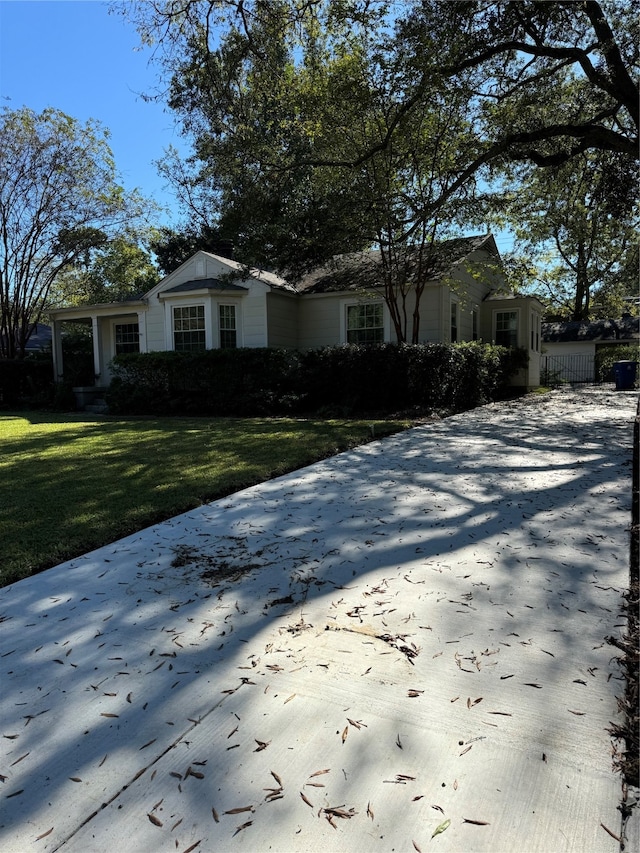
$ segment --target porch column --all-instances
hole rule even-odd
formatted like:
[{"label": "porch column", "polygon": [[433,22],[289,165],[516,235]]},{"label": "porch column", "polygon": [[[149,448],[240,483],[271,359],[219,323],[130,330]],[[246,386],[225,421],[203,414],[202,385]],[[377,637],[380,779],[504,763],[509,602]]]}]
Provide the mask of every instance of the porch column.
[{"label": "porch column", "polygon": [[139,334],[139,350],[142,354],[148,352],[147,346],[146,325],[146,311],[138,311],[137,315]]},{"label": "porch column", "polygon": [[92,315],[91,319],[92,323],[93,358],[94,364],[95,384],[99,384],[102,372],[101,361],[101,351],[102,347],[101,332],[101,327],[98,317]]},{"label": "porch column", "polygon": [[53,365],[54,383],[62,382],[64,373],[62,346],[62,336],[61,332],[62,323],[58,320],[52,321],[52,347]]}]

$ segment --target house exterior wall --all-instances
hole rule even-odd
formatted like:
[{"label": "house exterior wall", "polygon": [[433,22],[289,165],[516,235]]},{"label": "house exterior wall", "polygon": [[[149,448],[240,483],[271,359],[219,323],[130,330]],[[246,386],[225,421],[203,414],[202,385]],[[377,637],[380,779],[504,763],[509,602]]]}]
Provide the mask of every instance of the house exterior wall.
[{"label": "house exterior wall", "polygon": [[542,343],[540,332],[541,314],[541,306],[537,299],[530,297],[507,297],[501,298],[491,295],[481,306],[480,323],[483,341],[496,343],[496,326],[498,315],[513,312],[517,313],[517,335],[515,346],[524,349],[528,356],[528,366],[518,371],[511,381],[511,385],[531,388],[539,386],[540,382],[541,351]]},{"label": "house exterior wall", "polygon": [[[354,339],[375,341],[380,318],[377,311],[350,312],[352,306],[374,302],[382,305],[382,334],[385,341],[396,341],[396,336],[389,311],[381,296],[359,295],[353,292],[307,293],[300,295],[288,290],[285,282],[266,272],[243,279],[244,271],[232,262],[199,251],[137,302],[63,309],[55,313],[56,342],[56,375],[60,374],[61,354],[59,339],[61,321],[82,318],[91,320],[94,333],[94,359],[99,384],[106,385],[110,380],[109,364],[115,354],[115,327],[118,322],[139,323],[140,352],[174,350],[174,307],[200,306],[204,309],[205,347],[220,347],[219,308],[222,304],[235,306],[237,347],[283,347],[313,349],[347,343],[347,315],[355,319]],[[514,385],[539,385],[540,355],[540,306],[534,298],[497,295],[494,289],[505,284],[504,279],[493,266],[493,255],[482,250],[473,253],[441,280],[428,283],[421,297],[419,339],[420,343],[480,340],[495,341],[496,317],[500,312],[517,312],[517,345],[529,351],[530,367],[515,379]],[[415,294],[411,291],[406,299],[407,337],[411,339]],[[455,335],[452,335],[452,307],[455,315]],[[219,283],[229,276],[229,286]],[[368,324],[374,316],[375,326]]]},{"label": "house exterior wall", "polygon": [[547,342],[543,343],[542,348],[543,354],[552,355],[580,355],[595,356],[595,352],[596,346],[595,341],[585,341],[577,342]]},{"label": "house exterior wall", "polygon": [[272,347],[298,348],[298,312],[299,307],[297,298],[282,294],[271,292],[266,294],[267,338],[267,346]]},{"label": "house exterior wall", "polygon": [[314,349],[326,346],[337,345],[341,343],[340,334],[340,308],[343,295],[329,294],[309,295],[299,300],[298,311],[298,345],[300,349]]}]

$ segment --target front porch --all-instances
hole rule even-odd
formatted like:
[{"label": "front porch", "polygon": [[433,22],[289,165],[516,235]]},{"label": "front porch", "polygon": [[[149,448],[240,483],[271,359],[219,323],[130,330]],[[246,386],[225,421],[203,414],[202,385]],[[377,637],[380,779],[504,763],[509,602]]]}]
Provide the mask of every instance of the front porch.
[{"label": "front porch", "polygon": [[90,398],[96,395],[96,391],[103,392],[111,381],[110,363],[115,356],[124,352],[146,352],[145,318],[146,314],[146,302],[142,300],[133,300],[126,303],[114,303],[90,306],[82,306],[58,309],[51,311],[52,346],[54,381],[58,383],[70,380],[65,374],[63,350],[62,344],[65,324],[72,323],[83,323],[89,325],[91,329],[93,360],[93,383],[86,382],[78,388],[77,401],[79,406],[92,404]]}]

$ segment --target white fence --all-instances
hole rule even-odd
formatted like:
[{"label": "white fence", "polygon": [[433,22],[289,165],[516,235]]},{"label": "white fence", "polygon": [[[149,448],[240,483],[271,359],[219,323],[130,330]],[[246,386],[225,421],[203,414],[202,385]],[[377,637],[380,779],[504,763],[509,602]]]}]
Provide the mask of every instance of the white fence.
[{"label": "white fence", "polygon": [[596,384],[595,358],[593,354],[574,355],[541,355],[541,384],[549,386],[562,383],[573,383]]}]

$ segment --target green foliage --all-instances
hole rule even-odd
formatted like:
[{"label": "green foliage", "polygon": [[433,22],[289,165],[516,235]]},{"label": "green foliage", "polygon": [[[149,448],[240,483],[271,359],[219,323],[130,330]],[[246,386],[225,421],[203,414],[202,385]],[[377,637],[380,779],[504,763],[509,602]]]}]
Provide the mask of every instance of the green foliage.
[{"label": "green foliage", "polygon": [[[608,175],[615,162],[615,155],[601,153],[576,156],[562,165],[545,169],[523,168],[511,172],[511,182],[506,181],[504,191],[494,198],[494,218],[500,223],[512,223],[521,255],[519,271],[525,290],[537,296],[547,308],[547,319],[589,320],[604,316],[620,316],[624,297],[637,293],[637,275],[633,276],[633,267],[637,265],[637,213],[633,208],[614,216],[610,203]],[[508,189],[519,182],[518,190]]]},{"label": "green foliage", "polygon": [[461,411],[487,402],[505,393],[509,377],[523,364],[521,352],[479,343],[402,345],[346,345],[302,352],[276,349],[210,350],[193,354],[169,352],[118,355],[112,363],[113,377],[106,400],[114,413],[141,414],[276,415],[299,413],[315,413],[356,416],[363,414],[387,415],[404,411]]},{"label": "green foliage", "polygon": [[51,356],[47,354],[41,356],[29,356],[23,360],[9,359],[0,359],[0,410],[20,405],[27,406],[40,406],[50,404],[53,393],[53,369]]},{"label": "green foliage", "polygon": [[243,348],[239,349],[217,349],[194,353],[159,352],[146,354],[130,353],[116,356],[112,363],[113,376],[107,396],[108,407],[115,413],[163,414],[254,415],[288,412],[295,401],[296,381],[300,355],[294,351],[269,348]]},{"label": "green foliage", "polygon": [[[62,337],[62,346],[65,381],[66,385],[70,388],[74,386],[89,386],[95,383],[95,370],[93,354],[93,339],[91,325],[70,322],[65,324],[64,333]],[[64,399],[58,394],[57,405],[62,407]]]},{"label": "green foliage", "polygon": [[234,247],[233,240],[224,238],[220,230],[203,224],[199,229],[189,228],[183,231],[179,231],[166,227],[161,227],[149,245],[155,255],[159,266],[164,275],[168,275],[199,250],[204,250],[229,259],[234,259]]},{"label": "green foliage", "polygon": [[81,305],[122,301],[139,296],[152,288],[159,280],[158,269],[152,261],[151,254],[141,244],[143,236],[129,230],[117,234],[94,249],[86,252],[69,268],[61,273],[54,286],[51,297],[58,305]]},{"label": "green foliage", "polygon": [[595,371],[596,381],[601,382],[610,382],[614,381],[613,365],[617,362],[626,361],[631,361],[640,362],[640,344],[629,344],[631,345],[601,346],[596,349],[595,360]]},{"label": "green foliage", "polygon": [[126,195],[119,183],[106,131],[96,122],[90,121],[83,125],[61,111],[49,108],[38,114],[27,108],[12,110],[6,107],[0,110],[0,356],[23,357],[30,330],[47,306],[51,290],[60,273],[94,248],[103,245],[109,234],[141,214],[143,205],[136,194]]}]

